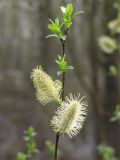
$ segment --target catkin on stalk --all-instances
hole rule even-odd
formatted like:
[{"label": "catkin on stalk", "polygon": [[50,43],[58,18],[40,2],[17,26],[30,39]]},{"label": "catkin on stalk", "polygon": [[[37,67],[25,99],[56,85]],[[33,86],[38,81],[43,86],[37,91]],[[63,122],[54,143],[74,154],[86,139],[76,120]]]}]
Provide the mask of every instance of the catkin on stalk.
[{"label": "catkin on stalk", "polygon": [[62,85],[60,81],[59,80],[53,81],[51,77],[46,73],[43,70],[41,66],[39,66],[34,69],[33,70],[31,74],[31,76],[34,86],[36,90],[36,96],[39,102],[43,104],[44,105],[52,101],[55,101],[59,103],[61,102],[60,98],[61,88],[62,90]]},{"label": "catkin on stalk", "polygon": [[80,97],[80,94],[77,95],[77,96],[70,94],[66,99],[61,105],[55,113],[52,120],[51,121],[51,125],[53,129],[56,133],[62,133],[62,134],[66,133],[70,136],[68,137],[73,137],[77,135],[82,127],[84,122],[86,118],[87,112],[87,103],[84,99],[84,97]]}]

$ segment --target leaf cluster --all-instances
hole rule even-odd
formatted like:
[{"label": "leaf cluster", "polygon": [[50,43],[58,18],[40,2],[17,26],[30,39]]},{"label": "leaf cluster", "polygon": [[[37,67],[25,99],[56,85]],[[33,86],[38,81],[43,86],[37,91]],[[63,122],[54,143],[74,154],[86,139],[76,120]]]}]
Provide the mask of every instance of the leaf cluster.
[{"label": "leaf cluster", "polygon": [[104,160],[118,160],[115,156],[115,151],[112,147],[108,146],[100,145],[98,148],[98,150],[103,159]]},{"label": "leaf cluster", "polygon": [[62,74],[64,72],[66,72],[66,70],[71,69],[73,69],[73,66],[68,66],[68,64],[65,58],[65,55],[63,56],[58,55],[58,60],[55,60],[59,67],[59,71],[57,72],[58,76]]},{"label": "leaf cluster", "polygon": [[34,128],[33,127],[29,127],[24,133],[24,137],[23,138],[26,144],[26,150],[28,151],[24,152],[18,152],[17,156],[17,160],[28,160],[26,159],[30,158],[38,151],[36,147],[35,139],[36,133]]},{"label": "leaf cluster", "polygon": [[111,119],[111,121],[118,121],[120,124],[120,104],[118,104],[117,106],[116,104],[115,112],[114,110],[113,117]]},{"label": "leaf cluster", "polygon": [[72,3],[68,3],[66,6],[66,7],[61,6],[61,10],[63,18],[61,24],[60,21],[57,17],[54,22],[50,19],[51,24],[48,25],[48,28],[53,34],[47,36],[47,38],[51,37],[55,37],[61,40],[65,41],[66,39],[66,34],[67,32],[70,28],[72,24],[73,18],[82,13],[84,12],[82,11],[80,11],[73,13],[73,7]]}]

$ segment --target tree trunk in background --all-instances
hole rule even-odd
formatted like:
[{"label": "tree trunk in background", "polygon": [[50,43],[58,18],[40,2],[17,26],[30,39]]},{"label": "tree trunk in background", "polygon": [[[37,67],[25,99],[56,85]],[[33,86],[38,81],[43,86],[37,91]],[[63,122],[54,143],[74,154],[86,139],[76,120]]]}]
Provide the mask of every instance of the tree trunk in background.
[{"label": "tree trunk in background", "polygon": [[[114,11],[112,12],[111,8],[113,8],[113,1],[101,1],[101,2],[99,0],[87,1],[87,0],[82,3],[84,3],[85,17],[84,15],[85,20],[85,24],[82,17],[81,19],[82,19],[80,24],[85,26],[84,27],[85,29],[87,25],[88,27],[88,33],[84,34],[84,30],[81,30],[79,34],[80,38],[82,35],[83,44],[75,37],[71,37],[75,40],[71,43],[71,51],[70,55],[73,65],[75,68],[76,74],[79,81],[81,86],[82,84],[85,91],[90,93],[91,101],[94,112],[94,116],[92,117],[93,119],[94,117],[96,142],[95,150],[96,154],[97,152],[97,146],[101,144],[102,143],[106,143],[112,145],[116,149],[118,156],[119,154],[119,149],[120,147],[118,142],[119,128],[118,124],[112,123],[109,121],[110,117],[115,109],[115,105],[120,102],[119,101],[120,96],[119,95],[119,88],[118,79],[116,78],[110,77],[108,74],[108,66],[111,64],[115,64],[116,66],[118,62],[114,59],[119,59],[116,55],[111,58],[110,57],[106,57],[106,61],[104,66],[101,64],[104,64],[104,56],[102,52],[101,54],[98,45],[98,39],[101,35],[109,33],[107,27],[107,23],[114,17],[115,13]],[[81,63],[81,57],[80,53],[78,58],[77,52],[80,52],[81,54],[85,54],[85,47],[88,48],[87,53],[88,56],[90,60],[91,74],[92,88],[86,84],[82,77],[84,77],[84,71],[86,70],[84,67],[83,60]],[[103,83],[101,88],[101,76],[104,76],[102,81]],[[97,160],[99,158],[98,154],[97,154],[96,155]],[[105,94],[103,96],[102,94],[105,90]],[[87,60],[85,56],[83,57],[86,61]],[[75,35],[74,31],[72,35]],[[74,29],[77,30],[77,28]],[[88,70],[89,72],[89,67]],[[110,109],[110,114],[109,112]]]},{"label": "tree trunk in background", "polygon": [[46,0],[42,1],[41,1],[39,5],[39,20],[40,24],[39,22],[40,32],[40,55],[39,59],[40,63],[43,67],[47,68],[49,67],[49,63],[48,61],[50,58],[50,54],[47,54],[49,49],[49,43],[46,38],[47,34],[48,34],[47,29],[46,29],[49,22],[48,18],[49,18],[50,13],[51,9],[51,2]]},{"label": "tree trunk in background", "polygon": [[110,122],[110,119],[112,115],[115,110],[116,105],[120,103],[119,86],[120,88],[119,83],[120,79],[117,78],[119,77],[114,77],[109,75],[109,66],[111,65],[115,65],[117,68],[117,63],[119,56],[120,55],[115,54],[114,55],[107,57],[107,63],[105,65],[105,69],[106,81],[105,85],[106,91],[104,102],[104,113],[105,111],[104,119],[104,123],[106,127],[106,132],[105,139],[107,140],[108,144],[113,146],[115,148],[116,152],[116,153],[120,158],[120,144],[118,140],[119,138],[120,133],[119,126],[117,122]]},{"label": "tree trunk in background", "polygon": [[[98,40],[96,37],[96,33],[97,27],[95,30],[95,20],[94,18],[98,11],[95,11],[98,4],[98,2],[97,0],[93,2],[93,14],[91,15],[94,15],[93,19],[90,19],[90,34],[91,32],[90,38],[91,36],[90,45],[91,47],[90,52],[91,64],[93,72],[92,76],[93,78],[94,93],[92,95],[91,99],[93,99],[93,104],[96,117],[95,119],[96,123],[96,143],[97,147],[101,142],[109,144],[107,145],[112,145],[115,149],[118,155],[120,156],[119,149],[120,149],[120,145],[118,142],[119,137],[117,136],[120,134],[118,130],[119,128],[118,124],[110,122],[110,118],[112,115],[115,109],[116,104],[120,103],[119,97],[120,99],[119,91],[119,87],[118,78],[116,78],[109,76],[108,71],[109,73],[108,69],[110,65],[115,65],[116,67],[117,63],[118,55],[108,56],[106,57],[106,61],[104,66],[105,74],[104,73],[105,79],[105,85],[104,85],[106,89],[102,104],[104,105],[102,107],[99,103],[99,81],[99,68],[101,67],[99,61],[100,63],[99,54],[98,56],[99,51],[97,46],[97,42]],[[107,23],[112,17],[113,19],[113,11],[111,14],[111,9],[113,6],[113,2],[111,1],[103,1],[101,2],[105,4],[105,11],[104,13],[106,17],[106,26],[104,27],[107,27]],[[99,108],[103,108],[104,114],[101,114],[100,110],[102,110]]]},{"label": "tree trunk in background", "polygon": [[100,105],[102,104],[99,99],[100,94],[99,81],[99,71],[100,67],[99,54],[98,47],[97,45],[98,39],[96,31],[97,30],[96,19],[97,15],[98,10],[97,9],[97,5],[99,4],[97,0],[94,0],[92,3],[91,15],[89,16],[93,17],[88,19],[89,27],[89,34],[90,38],[89,43],[89,56],[91,61],[92,77],[91,75],[92,80],[93,92],[90,93],[91,97],[92,104],[94,112],[94,118],[95,130],[96,142],[95,151],[96,155],[96,159],[100,159],[99,158],[97,150],[98,145],[101,143],[101,133],[103,128],[102,124],[102,119],[101,117],[99,108],[103,106]]},{"label": "tree trunk in background", "polygon": [[[92,75],[93,79],[94,92],[91,94],[91,98],[93,101],[93,105],[95,114],[96,130],[96,148],[101,142],[109,144],[107,145],[112,145],[115,149],[118,155],[120,156],[119,149],[120,149],[120,145],[118,142],[119,137],[118,136],[120,133],[118,132],[118,128],[119,128],[118,124],[110,122],[110,118],[115,109],[116,104],[117,104],[120,102],[119,97],[120,99],[119,92],[119,87],[118,78],[116,78],[109,76],[108,71],[109,65],[117,65],[118,61],[117,63],[118,56],[117,55],[109,56],[106,57],[106,60],[104,68],[105,72],[104,76],[105,81],[105,85],[104,85],[106,89],[105,94],[103,100],[103,102],[99,104],[99,92],[100,88],[99,83],[99,76],[100,78],[99,71],[100,66],[101,68],[100,61],[98,53],[99,55],[99,50],[97,45],[98,37],[96,36],[97,32],[95,31],[100,29],[95,27],[95,18],[98,12],[97,7],[97,6],[99,3],[99,1],[95,0],[97,1],[93,1],[93,7],[92,12],[93,18],[90,19],[90,38],[91,36],[90,45],[90,51],[91,65],[93,73]],[[102,1],[104,4],[105,9],[104,16],[106,16],[106,26],[105,26],[107,29],[107,24],[110,19],[113,18],[113,11],[111,14],[111,9],[113,6],[113,2],[111,1]],[[103,108],[104,114],[101,114],[100,108]],[[103,104],[103,106],[100,105]]]}]

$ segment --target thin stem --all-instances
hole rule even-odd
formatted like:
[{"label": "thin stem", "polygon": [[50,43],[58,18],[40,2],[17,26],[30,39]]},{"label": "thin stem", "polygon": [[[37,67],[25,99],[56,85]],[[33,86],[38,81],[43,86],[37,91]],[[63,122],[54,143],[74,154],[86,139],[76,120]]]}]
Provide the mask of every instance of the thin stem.
[{"label": "thin stem", "polygon": [[[120,97],[120,65],[118,60],[118,96],[119,95]],[[120,58],[120,47],[118,50],[118,59]],[[120,43],[120,35],[118,38],[118,47]]]},{"label": "thin stem", "polygon": [[[64,101],[64,97],[65,83],[65,72],[63,72],[62,77],[62,91],[61,95],[62,101]],[[58,145],[60,134],[61,133],[57,133],[56,135],[56,139],[55,150],[54,160],[57,160],[57,157]],[[65,54],[65,45],[66,41],[62,40],[61,39],[62,47],[62,56],[66,55]],[[66,37],[67,33],[68,30],[65,31],[65,35]]]},{"label": "thin stem", "polygon": [[57,160],[57,155],[58,147],[59,135],[60,137],[59,133],[56,134],[56,138],[55,151],[54,160]]},{"label": "thin stem", "polygon": [[61,40],[62,46],[62,56],[66,55],[65,54],[65,43],[66,41]]},{"label": "thin stem", "polygon": [[64,101],[64,94],[65,82],[65,72],[63,72],[62,79],[62,101]]},{"label": "thin stem", "polygon": [[[64,99],[64,95],[65,83],[65,72],[63,72],[62,77],[62,102]],[[61,41],[62,43],[62,51],[63,49],[62,55],[64,58],[65,52],[65,41]]]}]

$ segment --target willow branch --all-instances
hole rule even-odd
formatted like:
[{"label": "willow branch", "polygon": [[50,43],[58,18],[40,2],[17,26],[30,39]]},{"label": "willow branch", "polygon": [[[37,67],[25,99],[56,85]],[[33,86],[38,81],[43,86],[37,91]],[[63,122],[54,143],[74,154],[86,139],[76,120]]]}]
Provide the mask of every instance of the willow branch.
[{"label": "willow branch", "polygon": [[[61,95],[62,101],[64,101],[64,97],[65,85],[65,72],[63,72],[62,77],[62,91]],[[58,153],[57,155],[58,149],[58,145],[60,134],[58,133],[56,134],[56,138],[55,151],[54,160],[57,160],[57,157]],[[62,48],[62,55],[64,58],[65,54],[65,46],[66,40],[61,40]],[[65,33],[65,37],[67,34],[67,30]]]}]

